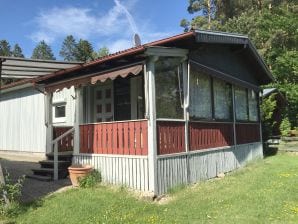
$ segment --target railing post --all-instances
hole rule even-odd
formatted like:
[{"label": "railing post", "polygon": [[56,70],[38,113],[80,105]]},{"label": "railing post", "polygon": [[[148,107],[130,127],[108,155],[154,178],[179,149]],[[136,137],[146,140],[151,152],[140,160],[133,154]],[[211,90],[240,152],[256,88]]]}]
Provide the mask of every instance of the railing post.
[{"label": "railing post", "polygon": [[74,127],[75,131],[74,136],[74,155],[75,155],[79,154],[80,150],[80,128],[79,126],[82,121],[82,116],[83,110],[82,112],[83,107],[82,102],[82,89],[78,87],[78,88],[75,89],[75,93],[76,97],[75,102],[75,114]]},{"label": "railing post", "polygon": [[55,141],[54,144],[54,180],[58,180],[58,141]]},{"label": "railing post", "polygon": [[53,137],[53,132],[52,111],[53,110],[52,105],[52,100],[53,94],[51,93],[47,93],[45,96],[45,116],[46,134],[46,153],[51,153],[53,149],[53,143],[52,145]]}]

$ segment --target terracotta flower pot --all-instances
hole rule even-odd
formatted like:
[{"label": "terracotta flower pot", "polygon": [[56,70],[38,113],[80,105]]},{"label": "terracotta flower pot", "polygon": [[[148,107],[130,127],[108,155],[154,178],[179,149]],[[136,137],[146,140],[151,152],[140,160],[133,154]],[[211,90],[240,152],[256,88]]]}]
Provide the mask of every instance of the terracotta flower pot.
[{"label": "terracotta flower pot", "polygon": [[79,186],[79,182],[78,178],[87,176],[92,170],[92,166],[88,165],[73,165],[69,167],[68,168],[69,174],[72,185],[76,187]]}]

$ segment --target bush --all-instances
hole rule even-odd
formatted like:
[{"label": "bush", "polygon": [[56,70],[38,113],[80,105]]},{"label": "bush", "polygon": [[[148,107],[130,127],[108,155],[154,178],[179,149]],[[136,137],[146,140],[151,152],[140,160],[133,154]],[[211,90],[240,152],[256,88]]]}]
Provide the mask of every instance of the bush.
[{"label": "bush", "polygon": [[100,171],[94,170],[92,171],[86,176],[82,178],[79,178],[79,186],[82,188],[88,188],[96,186],[96,185],[102,181],[101,173],[99,172]]},{"label": "bush", "polygon": [[284,118],[281,123],[280,126],[280,131],[282,136],[289,136],[289,135],[291,128],[291,124],[288,118]]},{"label": "bush", "polygon": [[18,208],[19,206],[19,202],[21,195],[21,191],[22,189],[25,176],[20,177],[15,183],[11,178],[10,174],[6,171],[6,175],[4,177],[5,183],[1,183],[0,186],[0,206],[1,214],[3,215],[7,215],[14,214]]}]

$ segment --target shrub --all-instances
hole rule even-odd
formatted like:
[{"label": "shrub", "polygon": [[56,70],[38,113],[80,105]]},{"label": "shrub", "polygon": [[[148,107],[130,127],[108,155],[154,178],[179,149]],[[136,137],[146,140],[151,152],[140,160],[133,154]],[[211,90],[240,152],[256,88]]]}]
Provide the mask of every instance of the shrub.
[{"label": "shrub", "polygon": [[101,173],[99,172],[100,171],[94,170],[92,171],[86,176],[82,178],[79,178],[79,186],[82,188],[88,188],[96,186],[96,185],[102,181]]},{"label": "shrub", "polygon": [[291,124],[288,118],[284,118],[281,123],[280,126],[280,131],[282,136],[289,136],[289,133],[291,129]]},{"label": "shrub", "polygon": [[3,215],[7,215],[14,214],[18,208],[19,206],[19,200],[21,196],[21,193],[25,176],[20,177],[15,183],[11,178],[10,174],[6,171],[6,175],[4,177],[5,183],[1,183],[0,186],[0,206],[1,214]]}]

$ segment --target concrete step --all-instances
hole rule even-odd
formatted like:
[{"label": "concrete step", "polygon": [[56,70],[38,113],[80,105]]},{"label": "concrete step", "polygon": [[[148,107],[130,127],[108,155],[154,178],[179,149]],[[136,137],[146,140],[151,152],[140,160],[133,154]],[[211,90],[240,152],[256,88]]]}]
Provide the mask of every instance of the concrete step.
[{"label": "concrete step", "polygon": [[[54,166],[54,160],[41,160],[43,161],[39,161],[39,162],[41,166],[41,168],[53,168]],[[60,161],[62,160],[58,161],[58,168],[62,168],[66,169],[71,165],[71,161]]]},{"label": "concrete step", "polygon": [[26,175],[26,178],[34,179],[42,181],[51,181],[52,179],[53,178],[49,176],[45,176],[32,174],[33,175]]},{"label": "concrete step", "polygon": [[[54,169],[52,168],[38,168],[36,169],[32,169],[34,175],[47,176],[51,177],[52,179],[54,174]],[[59,168],[58,171],[58,177],[59,179],[66,178],[68,175],[68,171],[67,169],[63,169]]]}]

